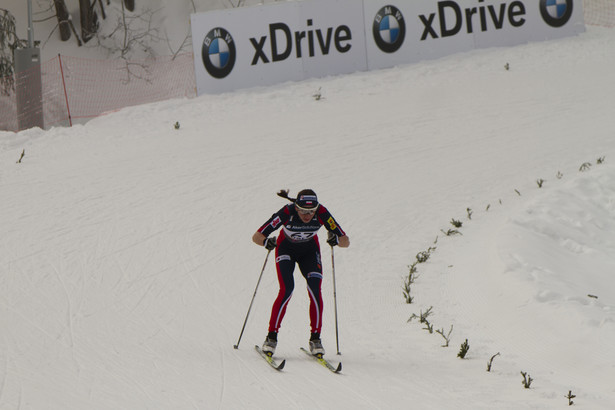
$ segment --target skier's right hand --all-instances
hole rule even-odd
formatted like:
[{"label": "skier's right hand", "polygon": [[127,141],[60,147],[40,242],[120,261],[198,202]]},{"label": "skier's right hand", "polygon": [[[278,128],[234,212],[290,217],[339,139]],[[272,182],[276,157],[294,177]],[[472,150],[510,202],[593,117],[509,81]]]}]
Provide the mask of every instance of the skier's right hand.
[{"label": "skier's right hand", "polygon": [[275,236],[273,237],[266,238],[263,245],[266,249],[271,251],[272,250],[276,248],[276,238]]}]

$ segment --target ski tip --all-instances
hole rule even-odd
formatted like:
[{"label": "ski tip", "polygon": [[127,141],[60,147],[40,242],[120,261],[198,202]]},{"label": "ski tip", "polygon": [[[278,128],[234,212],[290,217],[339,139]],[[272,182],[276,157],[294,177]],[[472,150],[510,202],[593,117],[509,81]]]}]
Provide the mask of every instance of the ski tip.
[{"label": "ski tip", "polygon": [[286,359],[284,359],[279,365],[277,368],[277,370],[282,370],[284,368],[286,361]]},{"label": "ski tip", "polygon": [[337,367],[335,371],[335,373],[340,373],[342,369],[342,363],[340,362]]}]

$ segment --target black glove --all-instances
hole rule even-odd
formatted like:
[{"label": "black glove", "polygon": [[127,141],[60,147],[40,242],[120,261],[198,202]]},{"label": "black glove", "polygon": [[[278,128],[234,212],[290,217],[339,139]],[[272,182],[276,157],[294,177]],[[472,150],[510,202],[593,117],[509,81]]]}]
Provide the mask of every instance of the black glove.
[{"label": "black glove", "polygon": [[264,242],[264,247],[268,250],[272,250],[276,248],[276,237],[268,237],[270,238],[266,238]]},{"label": "black glove", "polygon": [[339,241],[338,240],[338,236],[332,232],[328,232],[328,234],[327,243],[332,247],[338,245]]}]

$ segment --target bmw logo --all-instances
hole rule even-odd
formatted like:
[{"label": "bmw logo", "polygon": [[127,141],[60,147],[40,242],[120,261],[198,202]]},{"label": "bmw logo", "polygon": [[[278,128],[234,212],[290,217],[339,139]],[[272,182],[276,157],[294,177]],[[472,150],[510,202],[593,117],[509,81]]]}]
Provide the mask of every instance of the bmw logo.
[{"label": "bmw logo", "polygon": [[212,77],[220,79],[225,78],[232,70],[234,66],[236,58],[236,50],[234,41],[231,35],[223,28],[218,27],[211,30],[206,36],[203,42],[202,51],[202,60],[207,71]]},{"label": "bmw logo", "polygon": [[573,10],[573,4],[574,0],[540,0],[540,11],[544,20],[548,25],[556,28],[565,25],[571,18]]},{"label": "bmw logo", "polygon": [[404,18],[402,14],[395,6],[388,5],[381,8],[375,16],[373,24],[373,36],[377,45],[383,52],[390,53],[394,53],[400,48],[404,41],[406,28]]}]

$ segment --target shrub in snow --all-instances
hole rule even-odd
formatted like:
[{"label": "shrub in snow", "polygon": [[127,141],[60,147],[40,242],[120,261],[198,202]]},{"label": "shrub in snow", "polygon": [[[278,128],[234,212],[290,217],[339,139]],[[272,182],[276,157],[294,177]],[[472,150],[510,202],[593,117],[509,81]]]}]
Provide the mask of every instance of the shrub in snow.
[{"label": "shrub in snow", "polygon": [[565,396],[568,400],[568,405],[570,406],[574,404],[575,403],[571,400],[577,396],[573,395],[571,390],[570,389],[567,396]]},{"label": "shrub in snow", "polygon": [[417,314],[412,314],[412,315],[408,320],[407,322],[409,322],[416,318],[419,318],[419,322],[422,323],[428,322],[427,321],[427,319],[432,313],[433,306],[432,306],[423,313],[421,309],[420,314],[420,316],[415,315]]},{"label": "shrub in snow", "polygon": [[457,356],[462,359],[464,359],[469,350],[470,347],[468,343],[468,339],[466,339],[464,343],[461,344],[460,350]]},{"label": "shrub in snow", "polygon": [[463,235],[458,230],[454,229],[450,229],[446,231],[442,230],[440,231],[443,232],[446,236],[459,235]]},{"label": "shrub in snow", "polygon": [[315,93],[311,96],[317,101],[319,101],[324,98],[322,95],[321,88],[320,86],[316,93]]},{"label": "shrub in snow", "polygon": [[525,372],[521,372],[521,376],[522,375],[524,379],[522,382],[522,383],[526,389],[529,389],[533,380],[529,374]]},{"label": "shrub in snow", "polygon": [[445,340],[446,343],[441,347],[449,347],[450,340],[450,336],[452,332],[453,328],[453,325],[451,325],[451,327],[448,333],[445,336],[444,329],[445,328],[439,329],[441,330],[436,330],[436,333],[440,334]]},{"label": "shrub in snow", "polygon": [[409,266],[409,273],[404,283],[403,288],[403,293],[407,304],[412,304],[413,298],[410,293],[411,293],[411,286],[415,281],[418,276],[416,274],[417,272],[416,265],[418,261],[413,263],[413,264]]},{"label": "shrub in snow", "polygon": [[496,357],[500,355],[500,353],[499,352],[494,355],[493,355],[488,363],[487,368],[487,372],[490,372],[492,367],[493,361],[495,358]]},{"label": "shrub in snow", "polygon": [[431,334],[433,334],[433,325],[428,322],[430,321],[425,320],[425,327],[423,329],[428,331]]},{"label": "shrub in snow", "polygon": [[429,258],[431,254],[432,251],[436,249],[431,247],[426,251],[423,251],[418,253],[416,256],[416,260],[418,263],[422,263],[426,262]]}]

